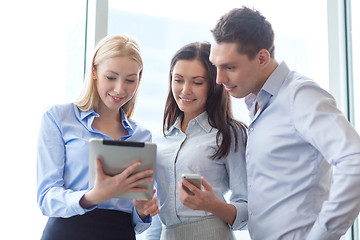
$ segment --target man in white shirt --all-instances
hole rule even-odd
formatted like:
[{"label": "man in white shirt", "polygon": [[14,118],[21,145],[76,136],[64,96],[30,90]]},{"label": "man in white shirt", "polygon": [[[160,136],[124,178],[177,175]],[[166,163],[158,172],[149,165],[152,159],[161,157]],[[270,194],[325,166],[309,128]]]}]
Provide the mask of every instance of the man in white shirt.
[{"label": "man in white shirt", "polygon": [[336,106],[334,98],[310,79],[290,70],[284,62],[278,63],[274,57],[274,34],[270,23],[257,11],[245,7],[231,11],[223,16],[212,31],[215,41],[211,48],[210,60],[217,68],[217,83],[222,84],[233,97],[244,98],[250,112],[251,121],[248,130],[248,139],[246,153],[248,184],[248,210],[249,214],[248,227],[251,238],[263,240],[288,239],[329,240],[338,239],[345,233],[359,213],[360,205],[360,137]]}]

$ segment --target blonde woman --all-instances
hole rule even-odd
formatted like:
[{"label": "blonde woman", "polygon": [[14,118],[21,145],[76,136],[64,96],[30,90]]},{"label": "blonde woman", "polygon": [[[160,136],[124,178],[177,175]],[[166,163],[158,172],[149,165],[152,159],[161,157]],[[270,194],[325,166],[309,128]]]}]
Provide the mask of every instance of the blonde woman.
[{"label": "blonde woman", "polygon": [[153,180],[153,170],[147,170],[132,174],[141,163],[139,162],[133,164],[120,174],[113,176],[109,176],[104,173],[100,161],[96,161],[96,177],[93,189],[89,189],[88,180],[88,166],[89,138],[98,138],[117,140],[142,141],[151,141],[151,133],[140,126],[131,118],[134,108],[138,86],[141,79],[143,64],[138,45],[136,41],[126,36],[108,36],[98,44],[87,73],[87,81],[82,94],[76,102],[51,107],[45,113],[42,119],[38,142],[37,173],[37,194],[38,204],[43,214],[49,217],[41,239],[135,239],[135,232],[142,232],[150,225],[151,219],[158,211],[158,205],[156,197],[148,201],[134,201],[127,199],[119,199],[114,197],[124,192],[146,191],[146,189],[136,188],[140,184]]}]

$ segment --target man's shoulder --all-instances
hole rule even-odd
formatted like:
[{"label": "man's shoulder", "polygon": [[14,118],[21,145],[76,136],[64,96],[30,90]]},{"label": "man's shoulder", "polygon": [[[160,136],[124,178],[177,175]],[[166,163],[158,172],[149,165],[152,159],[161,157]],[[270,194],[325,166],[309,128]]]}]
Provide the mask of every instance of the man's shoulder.
[{"label": "man's shoulder", "polygon": [[317,83],[312,79],[295,71],[290,71],[284,82],[282,89],[286,91],[280,91],[284,94],[285,93],[290,96],[295,94],[300,90],[308,88],[316,88],[321,89],[321,88],[318,83]]}]

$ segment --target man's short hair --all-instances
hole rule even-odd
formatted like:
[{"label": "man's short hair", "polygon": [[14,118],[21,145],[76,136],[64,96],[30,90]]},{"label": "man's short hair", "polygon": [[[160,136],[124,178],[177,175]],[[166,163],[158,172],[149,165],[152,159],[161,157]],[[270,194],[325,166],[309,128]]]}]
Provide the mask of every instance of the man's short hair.
[{"label": "man's short hair", "polygon": [[261,49],[265,49],[269,51],[271,58],[274,58],[274,33],[271,25],[260,12],[246,7],[238,8],[232,10],[220,18],[213,30],[211,30],[215,40],[218,43],[224,42],[231,43],[238,43],[238,53],[248,55],[249,59],[253,59]]}]

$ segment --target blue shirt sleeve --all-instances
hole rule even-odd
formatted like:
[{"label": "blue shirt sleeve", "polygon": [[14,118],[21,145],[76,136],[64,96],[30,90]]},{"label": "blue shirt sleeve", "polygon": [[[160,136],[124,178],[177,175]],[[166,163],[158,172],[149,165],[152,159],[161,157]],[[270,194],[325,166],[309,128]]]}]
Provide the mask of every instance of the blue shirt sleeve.
[{"label": "blue shirt sleeve", "polygon": [[159,240],[161,236],[162,230],[162,224],[160,220],[159,215],[157,215],[153,217],[151,226],[147,229],[146,234],[146,239],[149,240]]},{"label": "blue shirt sleeve", "polygon": [[37,164],[37,199],[39,207],[44,215],[54,217],[70,217],[74,215],[83,214],[87,211],[79,205],[80,200],[86,192],[86,190],[80,191],[72,191],[74,190],[64,188],[64,180],[63,176],[65,164],[65,150],[64,143],[59,125],[49,110],[44,115],[42,119],[38,141]]},{"label": "blue shirt sleeve", "polygon": [[328,162],[333,165],[333,179],[328,200],[323,203],[321,210],[307,238],[309,240],[325,240],[339,239],[347,230],[351,225],[358,214],[360,207],[360,200],[359,196],[360,188],[360,137],[348,122],[339,109],[337,109],[335,101],[332,96],[320,88],[306,84],[300,86],[294,95],[293,112],[294,125],[298,131],[302,133],[303,137],[319,150]]},{"label": "blue shirt sleeve", "polygon": [[238,146],[237,151],[234,151],[234,142],[232,145],[229,153],[226,159],[225,163],[229,178],[229,187],[231,191],[230,202],[233,206],[234,205],[237,211],[235,220],[233,225],[229,225],[232,230],[241,230],[246,229],[247,225],[248,218],[247,197],[247,178],[246,171],[245,150],[245,146],[242,140],[241,132],[239,130],[238,135]]},{"label": "blue shirt sleeve", "polygon": [[151,221],[152,223],[152,218],[150,215],[146,216],[145,221],[142,220],[138,214],[136,209],[134,205],[133,207],[132,216],[132,224],[134,227],[134,231],[138,234],[142,233],[143,232],[150,227]]}]

